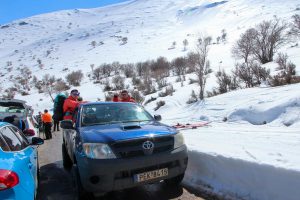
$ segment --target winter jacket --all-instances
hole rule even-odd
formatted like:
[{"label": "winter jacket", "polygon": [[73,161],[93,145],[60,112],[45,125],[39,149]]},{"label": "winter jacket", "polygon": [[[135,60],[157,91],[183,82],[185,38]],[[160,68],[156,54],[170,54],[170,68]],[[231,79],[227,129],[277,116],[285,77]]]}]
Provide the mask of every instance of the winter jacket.
[{"label": "winter jacket", "polygon": [[79,104],[79,102],[71,96],[70,96],[64,101],[63,110],[64,114],[64,118],[62,119],[67,120],[73,120],[73,117],[75,110]]},{"label": "winter jacket", "polygon": [[118,102],[119,100],[118,96],[114,95],[112,101],[114,102]]},{"label": "winter jacket", "polygon": [[119,99],[119,102],[130,102],[135,103],[135,101],[132,97],[128,96],[128,98],[124,99]]},{"label": "winter jacket", "polygon": [[52,117],[50,113],[46,113],[42,114],[42,119],[43,123],[51,123],[52,121]]}]

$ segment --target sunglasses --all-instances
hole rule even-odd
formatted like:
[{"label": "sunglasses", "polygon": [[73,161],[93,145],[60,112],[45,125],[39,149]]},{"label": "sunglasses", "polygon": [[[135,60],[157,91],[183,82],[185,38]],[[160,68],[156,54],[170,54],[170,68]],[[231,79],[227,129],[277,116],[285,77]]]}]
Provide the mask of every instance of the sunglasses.
[{"label": "sunglasses", "polygon": [[70,93],[75,96],[80,96],[80,93]]}]

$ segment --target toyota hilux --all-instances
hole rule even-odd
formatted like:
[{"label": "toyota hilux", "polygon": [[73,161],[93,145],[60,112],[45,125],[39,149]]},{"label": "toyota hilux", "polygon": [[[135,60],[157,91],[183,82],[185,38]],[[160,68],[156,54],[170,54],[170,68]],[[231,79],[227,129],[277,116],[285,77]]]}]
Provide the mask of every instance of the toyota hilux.
[{"label": "toyota hilux", "polygon": [[182,134],[175,129],[159,122],[162,119],[160,115],[151,116],[142,106],[134,103],[101,102],[85,103],[80,105],[75,116],[75,122],[70,120],[65,120],[60,123],[63,130],[63,141],[62,145],[63,163],[65,169],[71,170],[75,185],[76,191],[76,199],[82,199],[88,196],[99,196],[111,191],[124,189],[150,183],[154,183],[162,181],[169,185],[178,185],[182,180],[188,163],[187,149]]}]

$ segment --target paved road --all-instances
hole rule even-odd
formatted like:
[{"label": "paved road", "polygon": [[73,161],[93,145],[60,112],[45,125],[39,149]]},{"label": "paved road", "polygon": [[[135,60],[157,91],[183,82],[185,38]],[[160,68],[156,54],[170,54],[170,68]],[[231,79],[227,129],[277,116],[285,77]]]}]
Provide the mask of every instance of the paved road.
[{"label": "paved road", "polygon": [[[64,170],[62,164],[61,146],[62,140],[61,132],[53,132],[53,140],[46,140],[44,145],[39,147],[39,154],[40,176],[40,187],[38,196],[38,200],[73,200],[72,194],[73,192],[72,181],[70,173]],[[158,183],[117,192],[110,193],[103,197],[96,199],[107,200],[130,200],[134,199],[143,200],[205,200],[197,195],[196,195],[189,192],[181,186],[174,188],[168,187],[163,183]]]}]

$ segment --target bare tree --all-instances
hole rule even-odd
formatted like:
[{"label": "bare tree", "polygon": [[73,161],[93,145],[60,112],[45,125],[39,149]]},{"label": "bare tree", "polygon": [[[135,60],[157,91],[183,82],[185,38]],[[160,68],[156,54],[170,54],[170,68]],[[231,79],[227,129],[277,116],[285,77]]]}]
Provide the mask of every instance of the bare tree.
[{"label": "bare tree", "polygon": [[296,68],[295,64],[294,64],[290,61],[288,61],[288,57],[287,54],[285,54],[279,53],[277,58],[276,61],[277,62],[279,66],[278,69],[281,70],[279,74],[279,78],[281,78],[285,81],[282,81],[286,84],[290,84],[292,83],[292,79],[295,74],[296,76]]},{"label": "bare tree", "polygon": [[195,72],[197,76],[199,87],[200,85],[200,89],[199,96],[200,100],[203,100],[204,98],[204,92],[208,75],[211,71],[210,67],[210,63],[208,59],[209,45],[209,43],[207,39],[206,38],[208,37],[200,37],[198,40],[196,51],[197,56],[196,59]]},{"label": "bare tree", "polygon": [[233,57],[237,58],[241,58],[244,59],[244,62],[247,63],[249,58],[252,53],[253,50],[254,36],[256,33],[255,29],[251,28],[253,29],[249,29],[244,33],[242,34],[240,38],[233,47],[232,49],[232,53]]},{"label": "bare tree", "polygon": [[114,72],[114,75],[118,75],[120,70],[120,63],[118,62],[114,62],[111,64]]},{"label": "bare tree", "polygon": [[150,67],[152,74],[155,79],[160,79],[166,77],[168,77],[170,74],[170,64],[166,58],[164,57],[158,57],[156,61],[151,63]]},{"label": "bare tree", "polygon": [[223,34],[221,36],[222,42],[226,42],[227,38],[227,34],[225,29],[222,29],[221,33]]},{"label": "bare tree", "polygon": [[197,54],[193,52],[189,52],[186,59],[187,61],[187,66],[188,70],[187,68],[187,73],[195,72],[195,68],[197,60],[198,55]]},{"label": "bare tree", "polygon": [[179,76],[180,81],[184,81],[185,77],[183,76],[186,74],[186,70],[187,66],[186,65],[186,59],[183,57],[177,57],[179,58],[175,58],[172,62],[172,66],[174,67],[174,71],[177,76]]},{"label": "bare tree", "polygon": [[108,64],[104,63],[106,64],[102,64],[100,67],[102,71],[102,74],[106,77],[112,76],[111,75],[111,74],[113,71],[113,66],[110,64]]},{"label": "bare tree", "polygon": [[96,78],[97,81],[99,81],[101,77],[102,72],[101,67],[101,66],[98,67],[93,70],[93,77]]},{"label": "bare tree", "polygon": [[148,60],[144,62],[140,62],[135,65],[137,74],[139,76],[144,76],[146,74],[150,75],[148,74],[150,74],[151,66],[153,62],[154,61]]},{"label": "bare tree", "polygon": [[249,58],[252,57],[258,61],[263,64],[273,61],[273,57],[276,52],[281,46],[287,42],[287,36],[285,33],[288,25],[279,19],[275,18],[274,20],[264,21],[256,26],[256,28],[251,28],[241,35],[241,37],[236,43],[233,47],[232,52],[233,56],[237,58],[242,58],[246,64],[248,64]]},{"label": "bare tree", "polygon": [[273,57],[276,52],[282,45],[286,43],[287,39],[285,32],[287,28],[287,24],[278,19],[268,21],[264,21],[258,25],[257,26],[254,33],[254,37],[253,50],[254,57],[258,60],[263,64],[273,61]]},{"label": "bare tree", "polygon": [[240,81],[245,83],[245,87],[248,88],[252,87],[254,86],[254,82],[251,70],[251,68],[249,67],[244,63],[241,64],[237,63],[235,69],[233,71],[234,76],[238,78]]},{"label": "bare tree", "polygon": [[216,74],[217,82],[219,87],[218,88],[218,93],[221,94],[225,93],[229,91],[237,88],[238,87],[237,85],[233,86],[234,82],[235,83],[232,77],[223,70],[222,71],[218,71]]},{"label": "bare tree", "polygon": [[241,64],[237,63],[236,66],[235,70],[233,70],[233,72],[234,76],[238,78],[240,81],[245,83],[245,87],[249,88],[261,84],[262,81],[266,81],[269,78],[270,74],[270,70],[268,70],[265,68],[260,66],[260,64],[254,60],[251,60],[248,64],[244,63]]},{"label": "bare tree", "polygon": [[130,63],[129,63],[122,65],[122,70],[126,78],[129,78],[134,76],[135,75],[134,68],[134,64]]},{"label": "bare tree", "polygon": [[55,80],[56,80],[54,76],[50,76],[50,74],[45,74],[42,79],[42,88],[46,95],[47,94],[48,94],[54,103],[54,99],[52,95],[53,95],[54,91],[54,86]]},{"label": "bare tree", "polygon": [[76,86],[80,86],[80,82],[81,82],[84,75],[83,74],[81,70],[77,70],[79,71],[74,71],[67,75],[66,78],[67,82],[71,85]]},{"label": "bare tree", "polygon": [[32,71],[27,67],[23,67],[25,68],[21,68],[20,71],[22,75],[22,84],[21,82],[23,89],[28,90],[30,90],[30,88],[29,84],[30,80],[32,77]]},{"label": "bare tree", "polygon": [[291,34],[295,35],[296,36],[300,37],[300,15],[293,15],[293,22],[291,26]]},{"label": "bare tree", "polygon": [[113,83],[115,87],[113,88],[116,90],[120,90],[124,89],[125,85],[125,78],[122,77],[118,75],[118,76],[113,77],[112,82]]},{"label": "bare tree", "polygon": [[59,93],[67,90],[70,89],[70,88],[65,81],[64,81],[60,79],[59,80],[58,79],[54,85],[54,92]]}]

